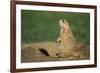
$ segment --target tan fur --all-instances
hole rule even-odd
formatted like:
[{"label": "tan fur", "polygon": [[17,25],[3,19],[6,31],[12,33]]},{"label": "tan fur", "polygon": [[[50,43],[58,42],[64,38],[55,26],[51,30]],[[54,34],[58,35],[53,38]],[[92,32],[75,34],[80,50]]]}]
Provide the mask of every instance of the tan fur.
[{"label": "tan fur", "polygon": [[[57,41],[61,41],[57,43],[59,43],[58,48],[59,46],[58,50],[60,51],[60,55],[61,57],[65,57],[71,55],[72,55],[74,49],[77,49],[77,44],[74,36],[69,25],[68,21],[64,19],[60,19],[62,20],[59,20],[60,29],[60,33],[58,39],[57,37]],[[77,55],[75,52],[74,55]]]}]

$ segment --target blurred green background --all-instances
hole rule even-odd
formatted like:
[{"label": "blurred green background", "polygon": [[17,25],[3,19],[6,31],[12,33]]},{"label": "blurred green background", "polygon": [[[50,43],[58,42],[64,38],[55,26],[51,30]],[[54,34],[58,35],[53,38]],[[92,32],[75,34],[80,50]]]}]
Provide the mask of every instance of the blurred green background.
[{"label": "blurred green background", "polygon": [[61,19],[67,19],[70,25],[72,31],[75,36],[75,37],[78,42],[83,42],[87,44],[89,44],[90,36],[90,14],[88,13],[83,13],[67,12],[60,12],[44,11],[28,10],[21,10],[21,42],[24,43],[40,42],[45,41],[54,41],[54,43],[59,35],[59,30],[60,32],[58,22]]}]

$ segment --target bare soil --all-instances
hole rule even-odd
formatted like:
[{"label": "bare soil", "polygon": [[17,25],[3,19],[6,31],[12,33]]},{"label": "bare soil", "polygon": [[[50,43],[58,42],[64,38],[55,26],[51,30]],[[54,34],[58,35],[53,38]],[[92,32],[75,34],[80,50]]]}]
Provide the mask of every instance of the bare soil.
[{"label": "bare soil", "polygon": [[[81,54],[82,57],[71,56],[63,57],[65,58],[61,57],[56,57],[57,51],[57,47],[55,42],[40,42],[42,43],[37,43],[23,44],[21,50],[21,61],[22,63],[25,62],[23,63],[28,62],[40,62],[55,61],[60,61],[75,60],[84,60],[89,59],[90,53],[89,46],[85,44],[86,45],[81,44],[77,45],[81,48],[78,49],[78,53]],[[47,56],[38,49],[42,48],[46,50],[46,52],[50,55],[48,56]]]}]

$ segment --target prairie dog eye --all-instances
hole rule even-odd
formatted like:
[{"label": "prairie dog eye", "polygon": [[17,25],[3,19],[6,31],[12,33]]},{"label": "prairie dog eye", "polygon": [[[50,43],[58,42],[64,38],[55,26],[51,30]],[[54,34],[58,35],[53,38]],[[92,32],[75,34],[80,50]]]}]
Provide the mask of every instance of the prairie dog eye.
[{"label": "prairie dog eye", "polygon": [[63,20],[62,18],[62,22],[65,22],[64,18]]},{"label": "prairie dog eye", "polygon": [[59,24],[63,24],[64,23],[64,19],[60,19],[59,22]]},{"label": "prairie dog eye", "polygon": [[68,22],[65,18],[64,21],[65,23],[69,23]]}]

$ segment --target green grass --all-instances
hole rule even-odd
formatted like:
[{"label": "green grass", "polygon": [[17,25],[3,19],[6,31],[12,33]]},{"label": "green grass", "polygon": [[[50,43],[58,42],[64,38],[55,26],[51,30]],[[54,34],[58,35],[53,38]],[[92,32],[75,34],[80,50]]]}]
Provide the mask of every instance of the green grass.
[{"label": "green grass", "polygon": [[58,12],[42,11],[26,10],[22,10],[21,13],[21,39],[22,43],[40,42],[45,41],[56,41],[56,40],[59,35],[59,28],[58,21],[63,18],[63,19],[67,19],[69,23],[73,33],[74,33],[75,37],[76,37],[77,41],[82,42],[89,44],[90,36],[90,14],[88,13],[82,13],[66,12]]}]

